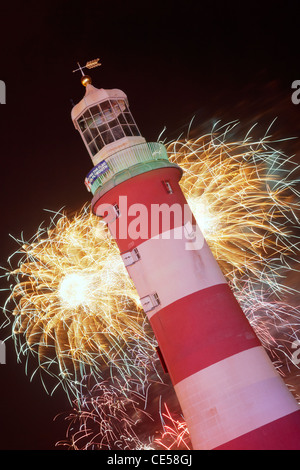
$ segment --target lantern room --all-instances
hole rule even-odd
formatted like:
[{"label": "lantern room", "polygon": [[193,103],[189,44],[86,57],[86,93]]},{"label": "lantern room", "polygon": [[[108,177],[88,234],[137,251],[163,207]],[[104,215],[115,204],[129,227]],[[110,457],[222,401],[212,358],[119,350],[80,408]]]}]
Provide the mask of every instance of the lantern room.
[{"label": "lantern room", "polygon": [[95,165],[112,154],[124,148],[145,142],[137,126],[129,109],[127,97],[121,90],[116,89],[110,90],[96,89],[89,80],[85,83],[86,91],[84,98],[72,109],[72,119],[75,127],[79,132],[94,164]]}]

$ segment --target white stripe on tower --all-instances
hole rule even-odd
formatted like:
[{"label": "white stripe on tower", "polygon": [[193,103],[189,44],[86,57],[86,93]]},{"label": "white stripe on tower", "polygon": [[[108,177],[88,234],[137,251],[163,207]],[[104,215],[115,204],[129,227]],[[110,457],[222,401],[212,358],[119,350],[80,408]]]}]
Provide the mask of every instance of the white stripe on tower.
[{"label": "white stripe on tower", "polygon": [[216,363],[186,378],[175,385],[175,391],[184,411],[184,415],[189,429],[194,449],[213,449],[227,442],[298,410],[298,405],[271,364],[263,348],[259,346],[241,352]]}]

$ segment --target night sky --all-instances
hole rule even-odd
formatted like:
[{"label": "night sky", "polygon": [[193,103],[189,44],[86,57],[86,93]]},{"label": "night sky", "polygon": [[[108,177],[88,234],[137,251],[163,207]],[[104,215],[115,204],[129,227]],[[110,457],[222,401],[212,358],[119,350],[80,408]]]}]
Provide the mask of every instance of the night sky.
[{"label": "night sky", "polygon": [[[96,88],[120,88],[127,94],[131,110],[146,141],[155,141],[166,126],[165,139],[171,140],[186,132],[191,118],[195,116],[195,128],[210,132],[212,123],[220,118],[224,123],[238,119],[241,123],[240,130],[242,134],[258,121],[253,136],[261,138],[275,117],[272,134],[277,138],[298,137],[284,145],[284,150],[300,162],[300,105],[291,103],[292,81],[300,80],[299,59],[299,18],[295,2],[223,2],[219,1],[149,2],[92,1],[82,2],[52,0],[48,1],[5,2],[1,5],[0,52],[0,79],[6,83],[6,104],[0,106],[1,202],[1,266],[7,266],[7,257],[18,248],[9,234],[30,238],[43,220],[50,220],[45,209],[56,211],[63,207],[71,212],[79,209],[91,198],[84,185],[84,179],[92,164],[78,133],[73,126],[70,116],[72,104],[81,100],[84,93],[79,73],[72,73],[78,60],[82,64],[99,56],[102,66],[89,72]],[[66,423],[61,420],[53,421],[53,417],[69,408],[65,393],[59,390],[51,398],[45,393],[38,378],[30,382],[24,371],[24,364],[17,364],[13,344],[8,344],[6,365],[0,365],[0,449],[54,449],[57,441],[65,438]],[[6,337],[7,331],[1,330],[0,337]],[[2,293],[2,306],[7,295]],[[3,280],[2,288],[8,287]]]}]

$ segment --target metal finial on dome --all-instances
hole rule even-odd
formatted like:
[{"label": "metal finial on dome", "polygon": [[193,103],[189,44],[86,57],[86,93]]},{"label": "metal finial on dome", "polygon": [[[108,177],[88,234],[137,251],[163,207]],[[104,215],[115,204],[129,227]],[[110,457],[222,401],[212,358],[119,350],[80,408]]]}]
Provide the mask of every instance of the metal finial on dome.
[{"label": "metal finial on dome", "polygon": [[73,70],[73,73],[78,71],[80,70],[82,75],[81,80],[82,85],[86,87],[87,85],[92,83],[91,77],[87,75],[84,74],[83,69],[86,68],[91,69],[102,65],[99,62],[100,58],[98,58],[90,61],[88,61],[82,68],[79,62],[77,62],[78,68],[78,69]]},{"label": "metal finial on dome", "polygon": [[86,87],[87,85],[92,83],[92,81],[91,77],[87,75],[83,75],[81,78],[81,81],[82,85]]}]

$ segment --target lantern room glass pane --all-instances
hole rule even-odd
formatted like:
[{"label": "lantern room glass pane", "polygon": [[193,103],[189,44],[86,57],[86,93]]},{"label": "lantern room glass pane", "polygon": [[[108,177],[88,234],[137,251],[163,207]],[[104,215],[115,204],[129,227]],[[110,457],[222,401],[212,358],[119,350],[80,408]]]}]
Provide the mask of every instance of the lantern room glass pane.
[{"label": "lantern room glass pane", "polygon": [[110,102],[108,101],[106,101],[100,104],[100,105],[102,113],[106,121],[110,121],[115,118]]},{"label": "lantern room glass pane", "polygon": [[118,119],[115,119],[109,122],[109,127],[111,128],[116,126],[119,125]]},{"label": "lantern room glass pane", "polygon": [[77,119],[79,120],[77,121],[81,131],[83,132],[84,131],[86,127],[85,120],[83,118],[79,118],[81,119]]},{"label": "lantern room glass pane", "polygon": [[94,105],[96,106],[91,106],[93,107],[89,108],[89,110],[93,117],[94,116],[98,114],[100,114],[100,109],[98,105]]},{"label": "lantern room glass pane", "polygon": [[124,137],[125,134],[124,133],[121,126],[119,124],[118,126],[111,128],[111,130],[115,140],[118,140]]},{"label": "lantern room glass pane", "polygon": [[84,138],[86,142],[86,143],[90,143],[93,139],[93,137],[90,132],[89,129],[86,129],[83,133]]},{"label": "lantern room glass pane", "polygon": [[89,110],[87,110],[77,121],[82,132],[88,127],[88,124],[91,120],[92,119]]},{"label": "lantern room glass pane", "polygon": [[124,113],[125,118],[128,124],[134,124],[134,121],[132,117],[131,113],[127,112],[129,113]]},{"label": "lantern room glass pane", "polygon": [[120,108],[119,104],[117,100],[113,100],[111,101],[112,107],[116,117],[123,111]]},{"label": "lantern room glass pane", "polygon": [[130,131],[130,126],[127,125],[123,125],[122,127],[126,136],[132,136],[131,129]]},{"label": "lantern room glass pane", "polygon": [[94,127],[91,127],[90,129],[91,135],[92,133],[93,138],[98,136],[99,135],[99,131],[98,128]]},{"label": "lantern room glass pane", "polygon": [[103,124],[104,123],[104,119],[101,111],[99,107],[100,106],[93,106],[90,110],[91,113],[93,118],[93,123],[91,123],[91,127],[97,127]]},{"label": "lantern room glass pane", "polygon": [[124,100],[118,100],[118,103],[122,112],[127,112],[128,110],[126,103]]},{"label": "lantern room glass pane", "polygon": [[139,136],[140,134],[140,133],[136,125],[131,125],[130,128],[133,136]]},{"label": "lantern room glass pane", "polygon": [[104,146],[105,145],[103,140],[100,135],[95,138],[95,142],[98,148],[98,151],[102,149]]},{"label": "lantern room glass pane", "polygon": [[120,124],[125,124],[127,123],[125,118],[124,114],[120,114],[118,117],[118,121],[119,119]]},{"label": "lantern room glass pane", "polygon": [[108,124],[105,123],[103,124],[97,128],[98,132],[101,133],[105,131],[109,130],[109,128]]},{"label": "lantern room glass pane", "polygon": [[105,145],[106,145],[114,141],[114,139],[112,133],[110,131],[106,131],[102,133],[101,136],[103,139],[105,143]]},{"label": "lantern room glass pane", "polygon": [[94,155],[98,152],[98,149],[94,141],[93,142],[89,144],[89,148],[93,156]]}]

